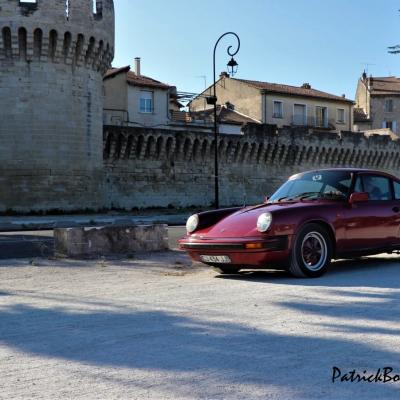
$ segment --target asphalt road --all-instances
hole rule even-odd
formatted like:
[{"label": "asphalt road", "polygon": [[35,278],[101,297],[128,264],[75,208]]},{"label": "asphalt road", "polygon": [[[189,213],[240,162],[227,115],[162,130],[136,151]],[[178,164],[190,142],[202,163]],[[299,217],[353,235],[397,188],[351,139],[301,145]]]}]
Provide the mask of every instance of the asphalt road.
[{"label": "asphalt road", "polygon": [[[53,233],[52,229],[47,231],[35,231],[13,232],[0,232],[0,259],[21,258],[47,257],[52,255],[54,251],[54,244]],[[169,245],[171,249],[176,248],[178,239],[184,235],[185,231],[185,227],[178,227],[172,226],[168,228],[169,238]]]},{"label": "asphalt road", "polygon": [[[137,254],[133,260],[46,260],[0,260],[0,399],[14,400],[27,399],[182,400],[202,399],[273,400],[400,399],[400,381],[392,381],[400,372],[400,256],[379,256],[356,261],[335,261],[329,273],[318,279],[294,279],[284,272],[246,272],[238,275],[220,276],[211,269],[193,265],[183,252]],[[377,377],[377,382],[357,381],[357,373],[361,378]],[[387,368],[386,383],[382,382],[384,368]]]}]

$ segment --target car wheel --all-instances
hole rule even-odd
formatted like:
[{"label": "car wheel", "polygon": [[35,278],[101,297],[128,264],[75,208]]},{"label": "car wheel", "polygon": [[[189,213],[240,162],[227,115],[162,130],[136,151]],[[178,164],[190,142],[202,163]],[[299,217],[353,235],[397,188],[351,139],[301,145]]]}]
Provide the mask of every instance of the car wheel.
[{"label": "car wheel", "polygon": [[236,274],[240,271],[240,267],[230,266],[219,266],[214,268],[222,274]]},{"label": "car wheel", "polygon": [[321,276],[328,270],[332,255],[332,242],[326,229],[319,224],[311,223],[301,227],[295,237],[291,253],[290,264],[289,271],[295,276],[301,278],[308,277],[313,278]]}]

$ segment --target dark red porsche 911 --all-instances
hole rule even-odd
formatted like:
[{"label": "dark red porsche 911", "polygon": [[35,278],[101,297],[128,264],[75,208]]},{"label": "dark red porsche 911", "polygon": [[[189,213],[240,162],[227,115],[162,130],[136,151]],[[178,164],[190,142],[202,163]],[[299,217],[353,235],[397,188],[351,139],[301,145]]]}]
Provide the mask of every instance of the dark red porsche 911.
[{"label": "dark red porsche 911", "polygon": [[349,169],[327,169],[304,172],[290,177],[264,204],[243,208],[232,208],[209,211],[193,215],[187,221],[187,235],[179,241],[180,247],[186,250],[193,259],[217,268],[223,273],[235,273],[242,269],[269,268],[286,269],[298,277],[318,277],[325,273],[329,267],[331,259],[348,258],[400,250],[400,180],[386,173],[372,170]]}]

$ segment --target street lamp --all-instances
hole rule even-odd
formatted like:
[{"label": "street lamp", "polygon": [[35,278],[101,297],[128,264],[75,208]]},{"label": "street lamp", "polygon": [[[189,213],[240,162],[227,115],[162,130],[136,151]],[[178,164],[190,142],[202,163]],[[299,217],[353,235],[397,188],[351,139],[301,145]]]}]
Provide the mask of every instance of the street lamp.
[{"label": "street lamp", "polygon": [[237,47],[235,51],[232,51],[232,46],[227,47],[227,54],[232,57],[228,63],[227,62],[228,71],[232,77],[236,73],[238,68],[238,64],[233,57],[237,54],[240,48],[240,40],[237,34],[233,32],[226,32],[220,36],[215,44],[213,54],[213,95],[207,98],[207,104],[213,105],[214,109],[214,136],[215,148],[214,159],[215,163],[214,167],[215,175],[215,208],[218,209],[219,207],[219,184],[218,161],[218,137],[217,114],[217,107],[216,84],[216,65],[215,61],[216,55],[216,50],[218,45],[222,38],[226,36],[230,35],[234,36],[237,40]]}]

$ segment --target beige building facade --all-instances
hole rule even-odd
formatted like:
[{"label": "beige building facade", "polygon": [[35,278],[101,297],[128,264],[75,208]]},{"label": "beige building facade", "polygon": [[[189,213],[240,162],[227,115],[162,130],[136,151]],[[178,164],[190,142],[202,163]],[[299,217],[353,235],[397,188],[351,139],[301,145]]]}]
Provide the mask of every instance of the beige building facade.
[{"label": "beige building facade", "polygon": [[141,74],[140,67],[140,58],[135,58],[135,71],[131,71],[130,66],[119,68],[113,68],[108,70],[103,80],[104,86],[104,100],[103,123],[107,125],[149,127],[156,127],[167,126],[170,122],[170,105],[172,95],[176,92],[176,88]]},{"label": "beige building facade", "polygon": [[[216,93],[218,105],[228,104],[237,111],[260,123],[273,124],[279,127],[288,126],[302,126],[339,132],[352,130],[353,122],[353,108],[354,104],[351,100],[313,89],[308,83],[300,87],[230,78],[227,74],[222,73],[216,85]],[[203,98],[212,94],[213,87],[209,87],[203,94],[190,103],[190,111],[203,111],[205,106]]]},{"label": "beige building facade", "polygon": [[352,114],[353,104],[349,102],[340,103],[335,101],[310,98],[295,97],[290,95],[276,94],[264,94],[265,113],[264,120],[277,125],[279,127],[292,125],[297,126],[306,125],[311,127],[322,128],[338,131],[344,130],[349,131],[352,127]]},{"label": "beige building facade", "polygon": [[393,76],[389,77],[368,77],[364,72],[358,82],[355,99],[356,103],[354,111],[354,130],[361,131],[383,129],[389,129],[396,135],[400,135],[400,79]]}]

